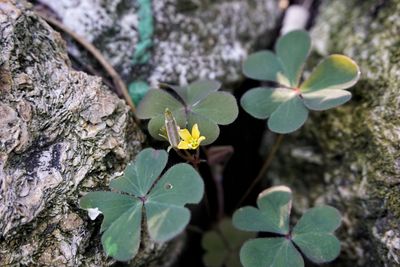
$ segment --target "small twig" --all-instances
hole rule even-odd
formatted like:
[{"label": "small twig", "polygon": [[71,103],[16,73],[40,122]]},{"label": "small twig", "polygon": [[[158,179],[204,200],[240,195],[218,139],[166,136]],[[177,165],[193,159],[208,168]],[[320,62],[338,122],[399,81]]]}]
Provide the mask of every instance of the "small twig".
[{"label": "small twig", "polygon": [[118,93],[123,96],[125,100],[130,107],[134,114],[134,118],[137,123],[139,122],[135,115],[135,106],[132,100],[129,95],[127,88],[125,84],[121,78],[112,66],[107,61],[96,47],[77,34],[55,19],[54,19],[39,11],[35,12],[40,16],[47,22],[51,25],[61,30],[71,36],[74,40],[91,53],[93,57],[97,60],[112,79],[115,87]]},{"label": "small twig", "polygon": [[279,134],[277,137],[275,142],[268,156],[264,162],[262,167],[260,171],[255,179],[246,192],[238,203],[235,209],[238,209],[254,188],[257,184],[265,175],[267,170],[271,164],[273,159],[277,152],[279,147],[282,142],[283,138],[283,135]]}]

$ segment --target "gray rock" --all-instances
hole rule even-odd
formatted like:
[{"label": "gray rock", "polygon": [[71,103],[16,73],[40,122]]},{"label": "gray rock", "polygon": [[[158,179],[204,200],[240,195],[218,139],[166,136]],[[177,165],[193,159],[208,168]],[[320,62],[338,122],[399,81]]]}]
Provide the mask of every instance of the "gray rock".
[{"label": "gray rock", "polygon": [[[21,0],[0,1],[0,219],[0,266],[107,266],[113,263],[113,259],[108,259],[102,249],[97,231],[99,219],[96,223],[90,221],[86,213],[79,209],[78,204],[79,198],[86,192],[107,188],[110,179],[122,171],[127,163],[136,155],[141,147],[143,136],[133,119],[128,106],[105,86],[99,78],[71,69],[64,42],[59,34],[33,12],[30,5]],[[160,246],[147,239],[145,234],[142,248],[133,265],[138,266],[157,257],[160,252]]]},{"label": "gray rock", "polygon": [[313,112],[312,117],[301,131],[286,138],[279,160],[269,177],[276,184],[284,183],[292,186],[298,199],[295,204],[299,212],[318,203],[327,203],[337,207],[343,213],[343,225],[339,233],[343,246],[341,257],[331,266],[361,266],[365,267],[388,266],[400,266],[400,142],[400,67],[398,63],[400,59],[400,0],[384,1],[331,0],[322,2],[319,15],[312,31],[314,45],[319,57],[334,53],[342,53],[351,57],[360,65],[362,74],[360,82],[352,89],[353,99],[341,108],[319,113]]},{"label": "gray rock", "polygon": [[129,81],[141,76],[155,86],[159,81],[183,84],[201,78],[218,79],[226,83],[238,82],[241,78],[241,62],[254,48],[258,44],[264,45],[269,43],[271,34],[281,13],[276,0],[229,1],[181,0],[152,0],[155,28],[151,61],[144,68],[132,66],[132,59],[138,39],[138,35],[136,30],[138,26],[137,1],[133,0],[102,0],[98,1],[84,0],[79,1],[73,0],[38,0],[56,12],[64,24],[91,42],[98,48],[125,79]]}]

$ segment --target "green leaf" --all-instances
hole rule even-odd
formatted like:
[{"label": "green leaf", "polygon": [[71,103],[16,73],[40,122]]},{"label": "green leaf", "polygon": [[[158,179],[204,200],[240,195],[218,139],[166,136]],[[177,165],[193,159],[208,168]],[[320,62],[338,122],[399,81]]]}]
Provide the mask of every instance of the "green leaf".
[{"label": "green leaf", "polygon": [[224,241],[221,237],[219,233],[213,230],[206,233],[203,237],[202,242],[202,246],[206,252],[204,256],[203,255],[203,260],[204,264],[208,267],[219,267],[223,266],[226,260],[229,256],[229,252]]},{"label": "green leaf", "polygon": [[120,261],[127,261],[135,256],[139,248],[140,244],[141,222],[142,205],[138,203],[133,207],[129,209],[114,221],[110,226],[103,234],[101,239],[104,249],[108,255]]},{"label": "green leaf", "polygon": [[165,242],[180,233],[190,220],[190,211],[183,206],[190,203],[197,203],[201,200],[204,190],[204,184],[198,173],[189,165],[184,163],[173,166],[159,179],[158,179],[167,162],[168,153],[163,150],[155,150],[150,148],[142,151],[137,155],[135,162],[129,165],[126,169],[123,177],[111,181],[110,188],[129,194],[129,195],[110,192],[91,192],[84,196],[80,202],[81,208],[86,209],[90,212],[103,212],[104,218],[101,230],[103,234],[102,239],[103,246],[108,255],[120,261],[127,261],[135,256],[139,248],[143,206],[145,206],[147,228],[151,237],[158,242]]},{"label": "green leaf", "polygon": [[214,92],[209,94],[206,98],[197,104],[193,106],[192,111],[203,116],[208,118],[214,122],[221,125],[226,125],[231,123],[237,118],[238,114],[238,109],[237,105],[236,100],[231,94],[224,92]]},{"label": "green leaf", "polygon": [[330,206],[322,205],[324,206],[315,207],[307,211],[300,219],[296,225],[293,230],[293,234],[298,234],[314,232],[325,232],[330,233],[336,230],[340,226],[341,222],[341,218],[340,214],[338,210]]},{"label": "green leaf", "polygon": [[263,266],[274,267],[303,267],[304,263],[303,259],[301,255],[293,245],[291,241],[285,238],[257,238],[249,241],[245,243],[240,252],[240,258],[242,263],[244,267],[259,267]]},{"label": "green leaf", "polygon": [[255,237],[255,233],[251,233],[240,231],[233,227],[231,219],[226,218],[221,220],[217,227],[217,229],[209,231],[203,236],[202,243],[203,248],[206,252],[203,258],[205,265],[209,267],[219,267],[223,266],[230,267],[240,267],[239,250],[240,246],[247,240],[251,238]]},{"label": "green leaf", "polygon": [[321,62],[314,70],[306,81],[304,81],[300,88],[302,92],[310,92],[325,89],[345,89],[350,87],[354,85],[358,80],[360,75],[360,71],[358,66],[353,60],[348,57],[341,55],[331,55]]},{"label": "green leaf", "polygon": [[204,188],[204,184],[202,179],[198,173],[193,167],[185,163],[181,163],[175,165],[169,169],[155,185],[149,194],[147,203],[154,202],[172,205],[184,205],[188,203],[198,203],[202,199]]},{"label": "green leaf", "polygon": [[[160,136],[161,130],[165,125],[165,118],[164,113],[154,117],[149,121],[148,125],[148,129],[151,136],[157,140],[165,140],[164,138]],[[182,128],[186,128],[186,115],[184,109],[179,108],[181,109],[175,110],[173,110],[172,113],[175,119],[177,124]]]},{"label": "green leaf", "polygon": [[340,226],[341,220],[340,214],[337,209],[329,206],[319,206],[321,207],[316,207],[309,210],[303,215],[293,230],[293,240],[303,253],[311,260],[317,263],[329,262],[336,258],[340,252],[340,243],[332,233],[334,231]]},{"label": "green leaf", "polygon": [[308,233],[300,234],[293,236],[293,242],[297,245],[307,258],[316,263],[322,263],[329,262],[335,259],[340,253],[340,243],[338,239],[332,234],[317,232],[313,233]]},{"label": "green leaf", "polygon": [[181,99],[182,103],[166,92],[161,90],[150,90],[138,107],[138,117],[144,119],[151,119],[148,125],[148,129],[152,137],[159,140],[164,140],[159,134],[161,129],[164,125],[164,114],[166,107],[172,112],[178,125],[182,128],[190,128],[196,123],[198,124],[202,135],[207,139],[200,145],[206,145],[215,141],[219,134],[219,124],[225,125],[233,122],[238,117],[238,109],[236,100],[231,94],[224,92],[217,92],[220,87],[220,83],[212,80],[197,81],[186,86],[175,86],[162,84],[162,86],[167,87],[175,91]]},{"label": "green leaf", "polygon": [[289,219],[292,202],[292,194],[290,188],[283,186],[277,186],[263,191],[259,196],[257,202],[258,209],[251,207],[243,207],[236,211],[233,216],[233,223],[236,228],[247,231],[260,231],[281,234],[285,235],[289,233]]},{"label": "green leaf", "polygon": [[252,54],[247,57],[243,64],[243,72],[247,77],[258,80],[269,81],[274,81],[279,82],[279,73],[283,74],[283,70],[278,58],[277,59],[276,55],[269,51],[261,51]]},{"label": "green leaf", "polygon": [[325,89],[312,92],[302,94],[304,103],[309,109],[314,110],[320,111],[325,110],[339,106],[345,103],[351,99],[351,93],[345,90],[333,89]]},{"label": "green leaf", "polygon": [[149,148],[141,151],[132,164],[129,164],[125,170],[124,176],[120,178],[115,179],[110,182],[110,188],[123,192],[137,196],[145,196],[148,192],[150,188],[155,181],[160,175],[162,171],[165,167],[168,159],[168,155],[166,151],[162,150],[156,150]]},{"label": "green leaf", "polygon": [[282,64],[286,76],[289,80],[292,87],[297,87],[299,83],[301,76],[302,70],[305,62],[308,56],[311,46],[311,41],[309,35],[306,31],[297,30],[288,33],[283,36],[279,38],[275,46],[276,54]]},{"label": "green leaf", "polygon": [[189,164],[181,163],[170,168],[156,184],[148,196],[145,206],[147,216],[149,233],[152,238],[157,241],[163,242],[170,239],[183,230],[188,223],[190,218],[190,213],[188,209],[183,207],[187,203],[199,203],[202,197],[204,189],[204,185],[203,181],[197,172]]},{"label": "green leaf", "polygon": [[187,97],[184,101],[189,105],[193,105],[204,99],[209,95],[212,93],[217,91],[221,86],[222,85],[218,82],[213,80],[202,80],[191,83],[187,87]]},{"label": "green leaf", "polygon": [[254,117],[261,119],[265,119],[271,116],[271,115],[277,108],[281,104],[288,99],[293,96],[293,91],[288,89],[280,88],[269,88],[262,87],[258,88],[254,88],[250,90],[243,95],[241,99],[241,104],[244,110]]},{"label": "green leaf", "polygon": [[93,209],[97,209],[103,213],[104,218],[101,227],[101,232],[105,231],[111,224],[114,221],[118,218],[125,212],[129,209],[136,206],[139,201],[135,198],[131,196],[119,194],[112,192],[97,191],[99,192],[90,192],[88,193],[80,199],[80,208],[88,210]]},{"label": "green leaf", "polygon": [[220,131],[220,130],[217,124],[206,117],[196,113],[192,112],[190,112],[188,118],[188,123],[187,127],[188,129],[192,129],[193,125],[197,123],[200,131],[201,135],[206,137],[206,139],[200,144],[203,145],[207,145],[212,143],[218,138]]},{"label": "green leaf", "polygon": [[268,126],[271,131],[278,133],[285,134],[293,132],[300,128],[304,124],[308,117],[308,110],[303,103],[299,96],[293,93],[293,96],[288,100],[284,102],[273,112],[268,121]]},{"label": "green leaf", "polygon": [[171,95],[164,91],[157,89],[152,89],[148,91],[148,92],[142,100],[139,105],[136,112],[137,117],[141,119],[149,119],[159,115],[163,115],[166,108],[169,108],[172,112],[180,108],[184,108],[182,103],[181,103]]}]

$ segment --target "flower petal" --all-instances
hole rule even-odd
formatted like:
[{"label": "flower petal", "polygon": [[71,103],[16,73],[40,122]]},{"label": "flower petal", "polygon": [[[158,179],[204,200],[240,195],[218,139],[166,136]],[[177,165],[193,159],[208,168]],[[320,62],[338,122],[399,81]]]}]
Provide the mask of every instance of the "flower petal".
[{"label": "flower petal", "polygon": [[183,140],[188,141],[192,138],[191,134],[190,133],[187,129],[181,129],[183,130],[179,130],[179,135]]},{"label": "flower petal", "polygon": [[181,141],[178,145],[178,149],[189,149],[189,143],[185,141]]},{"label": "flower petal", "polygon": [[202,136],[200,136],[198,140],[199,145],[204,139],[205,141],[206,137]]},{"label": "flower petal", "polygon": [[200,132],[198,128],[198,124],[197,123],[193,125],[192,130],[192,137],[195,139],[199,139],[200,136]]}]

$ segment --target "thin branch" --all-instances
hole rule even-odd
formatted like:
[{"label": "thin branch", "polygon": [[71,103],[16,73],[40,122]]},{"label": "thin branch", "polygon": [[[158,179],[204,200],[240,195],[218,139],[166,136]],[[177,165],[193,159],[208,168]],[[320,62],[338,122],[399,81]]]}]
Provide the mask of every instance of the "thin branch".
[{"label": "thin branch", "polygon": [[39,16],[51,25],[61,30],[71,36],[74,40],[91,53],[93,57],[97,60],[112,79],[116,90],[119,94],[123,96],[125,100],[130,107],[134,114],[135,123],[139,123],[139,121],[136,117],[135,112],[135,106],[132,100],[129,95],[127,88],[125,84],[121,78],[112,66],[112,65],[108,63],[99,50],[89,42],[77,34],[55,19],[54,19],[39,11],[35,11]]},{"label": "thin branch", "polygon": [[268,156],[264,162],[264,163],[257,176],[253,182],[243,196],[236,206],[236,208],[234,209],[238,209],[246,199],[251,192],[254,188],[266,174],[266,172],[271,164],[273,159],[274,158],[283,139],[283,135],[279,134],[277,137],[275,142]]}]

